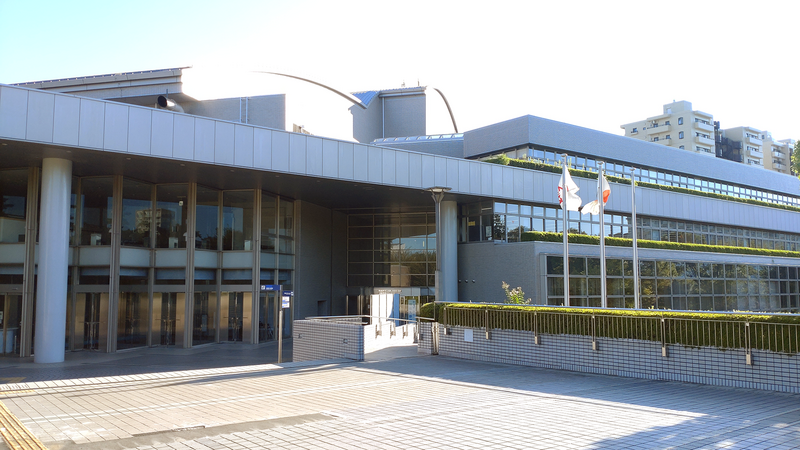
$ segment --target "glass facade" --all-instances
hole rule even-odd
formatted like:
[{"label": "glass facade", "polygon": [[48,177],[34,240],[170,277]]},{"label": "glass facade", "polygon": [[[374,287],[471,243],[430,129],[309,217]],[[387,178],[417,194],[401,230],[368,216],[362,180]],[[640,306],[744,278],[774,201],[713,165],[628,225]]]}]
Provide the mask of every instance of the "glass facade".
[{"label": "glass facade", "polygon": [[[520,242],[523,232],[530,231],[561,232],[563,227],[562,208],[533,205],[485,201],[461,206],[459,242],[503,241],[508,242]],[[659,219],[637,216],[637,235],[639,239],[684,243],[796,251],[800,251],[800,235],[709,224]],[[569,233],[600,236],[599,216],[568,211]],[[606,213],[604,217],[605,236],[631,239],[630,215]]]},{"label": "glass facade", "polygon": [[114,195],[113,190],[113,178],[109,177],[101,178],[85,178],[81,180],[81,202],[80,245],[94,246],[111,244],[111,222],[113,210]]},{"label": "glass facade", "polygon": [[0,172],[0,243],[16,243],[25,241],[25,233],[26,205],[28,172],[26,168],[19,170],[8,170]]},{"label": "glass facade", "polygon": [[[766,191],[742,185],[738,185],[665,171],[659,168],[636,168],[634,176],[639,181],[667,186],[672,186],[742,198],[753,199],[773,203],[788,205],[800,206],[800,197]],[[513,159],[531,159],[553,165],[561,166],[562,162],[560,154],[564,151],[544,148],[534,146],[507,150],[480,157],[485,160],[500,154],[504,154]],[[597,160],[589,156],[572,155],[568,157],[569,167],[590,171],[597,171]],[[631,166],[622,162],[604,160],[606,174],[629,179],[631,174],[630,170]]]},{"label": "glass facade", "polygon": [[[690,261],[640,260],[640,294],[643,308],[680,310],[800,312],[800,268],[790,266],[717,263]],[[599,258],[585,257],[570,257],[570,302],[572,306],[600,307],[601,282]],[[634,303],[633,260],[607,258],[607,284],[608,306],[618,308],[633,308]],[[547,256],[547,303],[551,305],[563,305],[563,256]]]},{"label": "glass facade", "polygon": [[156,197],[155,223],[156,235],[156,248],[186,248],[187,244],[186,236],[188,212],[188,185],[184,184],[157,186]]},{"label": "glass facade", "polygon": [[352,214],[348,216],[348,286],[391,287],[407,287],[411,286],[430,287],[435,286],[435,275],[436,257],[435,214],[423,213]]}]

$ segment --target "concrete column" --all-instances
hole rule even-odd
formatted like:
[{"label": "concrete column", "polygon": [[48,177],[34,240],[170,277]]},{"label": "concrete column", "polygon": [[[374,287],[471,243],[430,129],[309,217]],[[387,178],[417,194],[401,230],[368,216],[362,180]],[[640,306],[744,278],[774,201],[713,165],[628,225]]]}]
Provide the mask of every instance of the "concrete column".
[{"label": "concrete column", "polygon": [[457,203],[454,201],[442,201],[440,213],[442,222],[440,228],[442,235],[439,241],[442,247],[440,253],[442,258],[441,265],[440,283],[442,300],[448,302],[458,302],[457,269],[458,269],[457,260],[458,225],[457,214]]},{"label": "concrete column", "polygon": [[35,339],[34,346],[34,363],[55,363],[64,361],[66,323],[68,267],[70,205],[72,161],[56,158],[44,158],[42,169],[41,212],[39,246]]}]

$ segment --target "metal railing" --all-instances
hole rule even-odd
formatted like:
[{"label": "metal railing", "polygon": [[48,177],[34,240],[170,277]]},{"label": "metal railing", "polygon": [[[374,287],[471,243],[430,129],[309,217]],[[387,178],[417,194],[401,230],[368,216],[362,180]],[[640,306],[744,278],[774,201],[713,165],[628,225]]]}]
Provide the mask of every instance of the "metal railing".
[{"label": "metal railing", "polygon": [[[488,308],[466,308],[455,306],[444,306],[440,319],[442,327],[459,326],[484,329],[487,339],[491,339],[491,330],[501,329],[526,331],[534,334],[535,343],[540,344],[540,335],[570,335],[591,336],[594,350],[597,350],[597,338],[630,339],[661,342],[663,356],[667,356],[667,345],[680,345],[692,347],[712,347],[722,349],[745,349],[749,365],[752,350],[762,350],[793,355],[800,353],[800,323],[780,323],[756,321],[702,319],[673,317],[658,315],[627,316],[603,314],[601,309],[597,314],[527,310],[503,310]],[[775,315],[762,315],[766,318]]]},{"label": "metal railing", "polygon": [[[329,323],[335,323],[366,326],[375,325],[375,337],[383,335],[384,323],[389,323],[389,336],[394,336],[397,334],[398,322],[400,322],[404,325],[414,324],[415,339],[419,342],[419,328],[417,320],[402,319],[365,315],[346,315],[342,316],[318,316],[306,317],[305,320],[328,322]],[[407,337],[409,333],[408,327],[401,326],[402,337]],[[373,324],[373,318],[377,320]]]}]

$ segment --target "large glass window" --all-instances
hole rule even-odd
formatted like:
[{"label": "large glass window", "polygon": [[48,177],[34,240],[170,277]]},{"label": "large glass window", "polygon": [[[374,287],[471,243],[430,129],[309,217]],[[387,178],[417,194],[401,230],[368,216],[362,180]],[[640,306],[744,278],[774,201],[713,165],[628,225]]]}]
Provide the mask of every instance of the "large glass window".
[{"label": "large glass window", "polygon": [[[654,261],[640,260],[640,294],[643,308],[686,310],[800,312],[800,292],[798,267],[714,263],[686,261]],[[590,257],[570,257],[570,302],[572,306],[600,306],[600,272],[594,269],[599,265],[599,259]],[[607,291],[609,307],[633,308],[632,260],[607,259]],[[547,256],[547,303],[553,305],[563,304],[563,272],[561,256]],[[585,265],[590,268],[587,272],[580,270]]]},{"label": "large glass window", "polygon": [[111,245],[110,231],[111,227],[113,203],[113,178],[84,178],[81,182],[81,245]]},{"label": "large glass window", "polygon": [[267,193],[262,193],[261,218],[261,250],[264,252],[275,252],[277,239],[277,198]]},{"label": "large glass window", "polygon": [[128,179],[124,179],[123,183],[122,204],[121,235],[121,243],[123,246],[146,247],[150,247],[150,231],[153,220],[152,199],[152,185]]},{"label": "large glass window", "polygon": [[435,239],[435,214],[423,213],[387,214],[355,214],[348,217],[348,282],[350,286],[363,286],[398,287],[417,286],[426,287],[435,285],[434,280],[436,258]]},{"label": "large glass window", "polygon": [[11,243],[24,242],[25,238],[26,201],[27,193],[27,170],[5,170],[0,172],[0,243]]},{"label": "large glass window", "polygon": [[193,345],[216,342],[216,292],[195,292],[194,299],[193,324]]},{"label": "large glass window", "polygon": [[188,186],[184,184],[177,185],[161,185],[157,186],[156,197],[156,211],[155,215],[156,239],[156,248],[186,248],[186,224],[188,212],[188,203],[187,199],[188,191]]},{"label": "large glass window", "polygon": [[195,247],[199,249],[204,249],[217,250],[219,210],[219,192],[215,190],[207,188],[201,186],[197,186],[196,203],[196,224]]},{"label": "large glass window", "polygon": [[223,193],[223,241],[222,250],[252,250],[253,226],[253,211],[254,191],[227,191]]},{"label": "large glass window", "polygon": [[279,223],[280,227],[279,232],[279,253],[294,254],[294,204],[293,202],[281,199],[280,201],[279,214]]}]

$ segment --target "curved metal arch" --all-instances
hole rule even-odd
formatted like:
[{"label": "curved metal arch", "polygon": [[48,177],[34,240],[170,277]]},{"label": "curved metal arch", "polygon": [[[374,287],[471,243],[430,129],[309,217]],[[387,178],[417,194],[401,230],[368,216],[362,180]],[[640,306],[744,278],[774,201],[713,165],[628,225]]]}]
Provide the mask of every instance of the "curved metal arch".
[{"label": "curved metal arch", "polygon": [[358,99],[350,94],[344,93],[336,89],[321,83],[308,79],[293,75],[275,72],[261,71],[253,71],[253,73],[258,73],[269,74],[291,78],[310,83],[318,86],[328,90],[342,97],[365,110],[368,108]]},{"label": "curved metal arch", "polygon": [[454,116],[453,112],[450,106],[448,101],[442,91],[437,88],[433,87],[434,90],[439,93],[443,100],[446,106],[450,116],[452,122],[454,127],[455,133],[459,133]]}]

